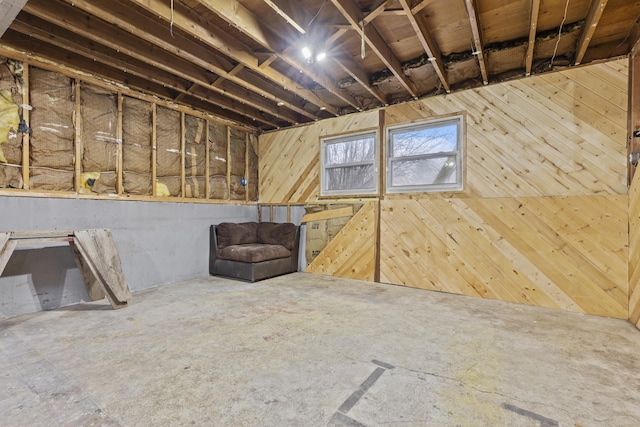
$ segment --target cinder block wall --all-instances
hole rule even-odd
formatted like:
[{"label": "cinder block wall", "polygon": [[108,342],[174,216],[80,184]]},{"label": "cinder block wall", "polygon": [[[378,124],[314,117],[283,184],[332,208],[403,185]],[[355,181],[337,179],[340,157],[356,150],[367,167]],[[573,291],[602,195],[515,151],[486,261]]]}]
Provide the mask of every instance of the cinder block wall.
[{"label": "cinder block wall", "polygon": [[[210,224],[226,221],[256,221],[258,217],[257,207],[248,205],[202,204],[108,200],[17,197],[0,197],[0,231],[25,230],[69,230],[95,228],[111,228],[122,261],[124,273],[130,288],[135,292],[149,287],[208,275],[208,229]],[[21,246],[15,251],[0,279],[0,318],[60,307],[88,300],[88,296],[74,258],[66,244],[55,247],[40,246],[25,249]]]}]

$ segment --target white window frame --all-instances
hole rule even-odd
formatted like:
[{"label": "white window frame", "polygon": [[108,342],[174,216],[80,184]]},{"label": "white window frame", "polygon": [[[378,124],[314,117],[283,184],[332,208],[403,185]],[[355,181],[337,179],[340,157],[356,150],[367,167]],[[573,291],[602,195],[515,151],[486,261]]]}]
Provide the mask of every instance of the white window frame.
[{"label": "white window frame", "polygon": [[[379,146],[378,130],[369,130],[360,132],[340,135],[331,137],[321,138],[321,171],[320,196],[364,195],[378,194],[379,181],[378,174],[379,151],[378,144]],[[326,189],[327,182],[326,178],[327,170],[334,168],[356,166],[365,166],[371,164],[374,184],[373,188],[363,189],[329,190]],[[374,159],[369,161],[346,163],[326,166],[326,146],[331,144],[340,143],[348,143],[348,142],[362,139],[364,137],[373,137]]]},{"label": "white window frame", "polygon": [[[386,134],[387,139],[386,162],[386,193],[435,192],[462,191],[464,187],[464,140],[463,136],[464,128],[464,115],[457,115],[443,118],[396,126],[388,127]],[[456,178],[455,183],[443,184],[393,185],[392,178],[392,167],[394,162],[403,160],[439,158],[455,156],[456,174]],[[392,157],[392,147],[394,135],[402,132],[430,128],[436,128],[445,125],[451,125],[456,124],[456,140],[457,149],[453,151],[424,154],[412,156],[396,157]]]}]

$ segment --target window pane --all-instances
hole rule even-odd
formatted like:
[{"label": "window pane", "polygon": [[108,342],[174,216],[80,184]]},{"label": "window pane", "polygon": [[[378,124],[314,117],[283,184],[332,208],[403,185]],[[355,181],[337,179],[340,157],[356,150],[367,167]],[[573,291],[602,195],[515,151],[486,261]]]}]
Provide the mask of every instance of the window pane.
[{"label": "window pane", "polygon": [[367,165],[363,166],[341,167],[326,169],[326,174],[325,189],[329,191],[354,190],[370,190],[375,188],[374,173],[373,165]]},{"label": "window pane", "polygon": [[375,156],[375,149],[374,138],[370,137],[363,137],[363,138],[334,143],[328,143],[325,147],[325,165],[334,165],[339,164],[365,162],[374,160]]},{"label": "window pane", "polygon": [[426,159],[406,160],[397,160],[392,162],[391,179],[392,181],[391,186],[410,186],[440,184],[456,184],[456,165],[455,156],[446,156],[448,157]]},{"label": "window pane", "polygon": [[401,157],[457,151],[457,124],[447,124],[441,126],[418,129],[410,129],[399,131],[392,132],[392,157]]}]

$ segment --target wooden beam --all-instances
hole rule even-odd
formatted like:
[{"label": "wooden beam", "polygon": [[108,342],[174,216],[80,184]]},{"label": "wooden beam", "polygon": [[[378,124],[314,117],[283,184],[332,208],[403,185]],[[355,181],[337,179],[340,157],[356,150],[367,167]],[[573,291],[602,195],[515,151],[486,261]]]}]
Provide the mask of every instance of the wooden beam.
[{"label": "wooden beam", "polygon": [[152,107],[152,138],[151,145],[152,143],[151,162],[152,188],[152,196],[156,196],[157,180],[157,104],[153,102]]},{"label": "wooden beam", "polygon": [[575,65],[580,64],[588,47],[592,37],[596,29],[600,19],[609,0],[592,0],[590,8],[586,19],[584,28],[578,41],[576,47]]},{"label": "wooden beam", "polygon": [[[22,142],[22,168],[23,188],[27,191],[30,187],[30,133],[23,133]],[[29,68],[29,64],[23,64],[23,82],[24,86],[23,97],[23,104],[30,105],[30,91]],[[29,127],[30,124],[30,110],[27,108],[22,108],[22,117]]]},{"label": "wooden beam", "polygon": [[403,72],[401,63],[377,29],[373,23],[366,24],[364,34],[362,34],[361,24],[364,18],[363,14],[355,0],[330,0],[349,23],[353,29],[363,36],[366,42],[399,81],[405,89],[412,97],[417,98],[418,94],[416,87]]},{"label": "wooden beam", "polygon": [[80,81],[74,78],[75,112],[74,116],[75,120],[74,145],[74,191],[79,192],[81,187],[82,159],[84,150],[83,147],[82,135],[81,104],[81,92]]},{"label": "wooden beam", "polygon": [[369,76],[359,63],[356,62],[351,55],[346,52],[340,55],[332,55],[331,59],[337,67],[341,68],[344,72],[348,73],[351,77],[384,105],[388,105],[388,102],[387,98],[377,87],[371,86]]},{"label": "wooden beam", "polygon": [[529,30],[529,34],[527,50],[525,60],[525,68],[526,76],[530,76],[531,72],[532,65],[534,53],[535,43],[537,31],[537,25],[539,14],[540,4],[540,0],[531,0],[530,21]]},{"label": "wooden beam", "polygon": [[479,65],[483,82],[486,86],[488,83],[488,76],[486,62],[483,51],[483,46],[482,35],[475,0],[465,0],[466,9],[469,17],[473,38],[475,52],[472,52],[477,58]]},{"label": "wooden beam", "polygon": [[422,14],[414,15],[409,0],[399,0],[422,46],[429,58],[434,69],[447,93],[451,91],[450,86],[447,80],[446,73],[440,50],[436,42],[433,38],[428,30],[426,20]]},{"label": "wooden beam", "polygon": [[209,130],[210,124],[209,120],[205,120],[205,126],[206,124],[205,133],[205,193],[205,199],[210,199],[210,154],[211,146],[210,135]]},{"label": "wooden beam", "polygon": [[393,4],[395,2],[392,0],[383,0],[378,2],[380,3],[373,7],[369,13],[368,12],[364,18],[365,24],[372,22],[376,17],[385,12],[386,8]]},{"label": "wooden beam", "polygon": [[[91,21],[86,20],[84,15],[72,9],[68,10],[49,3],[40,4],[38,0],[29,3],[28,11],[38,18],[22,15],[15,27],[25,34],[70,51],[76,56],[82,56],[106,65],[110,68],[114,67],[131,75],[146,79],[165,87],[173,88],[181,93],[188,94],[184,84],[178,81],[174,76],[209,87],[210,77],[202,68],[196,67],[186,60],[161,50],[149,43],[141,42],[129,34],[119,31],[115,34],[108,24],[95,20]],[[279,112],[274,101],[269,101],[260,94],[247,93],[246,89],[239,86],[232,88],[210,88],[224,97],[213,97],[208,94],[196,96],[202,100],[275,127],[279,127],[278,123],[266,121],[261,111],[291,123],[300,121],[291,114],[285,115]],[[66,31],[44,23],[44,30],[36,30],[42,25],[38,22],[45,19],[59,26],[64,26]],[[48,29],[53,33],[68,36],[64,39],[50,36]],[[253,105],[258,106],[261,110],[252,107],[246,103],[248,96]]]},{"label": "wooden beam", "polygon": [[281,16],[293,27],[301,34],[305,34],[308,26],[313,17],[303,7],[299,7],[297,3],[293,5],[291,0],[264,0],[271,8]]},{"label": "wooden beam", "polygon": [[123,182],[123,97],[122,93],[118,92],[117,99],[117,125],[116,130],[117,152],[116,172],[117,176],[116,183],[116,190],[118,195],[122,195],[124,191]]},{"label": "wooden beam", "polygon": [[[189,11],[185,11],[180,7],[175,7],[172,14],[169,3],[163,0],[131,0],[129,1],[152,13],[167,22],[173,22],[174,27],[179,28],[186,33],[195,37],[205,44],[251,69],[276,85],[285,88],[292,93],[297,95],[335,115],[339,115],[337,109],[321,99],[310,90],[302,87],[298,82],[270,67],[263,68],[259,66],[259,60],[249,48],[217,28],[196,21],[191,18]],[[289,108],[306,115],[310,113],[297,105],[292,105],[288,99],[280,99],[279,101]],[[78,1],[83,4],[83,8],[95,9],[89,0],[64,0],[78,6]],[[107,13],[107,19],[116,18],[113,14]],[[145,31],[139,30],[134,26],[133,30],[145,34]],[[164,44],[174,43],[169,39],[165,39]],[[207,3],[213,3],[211,0]]]},{"label": "wooden beam", "polygon": [[[289,46],[281,39],[275,36],[275,32],[270,29],[264,22],[236,0],[228,0],[223,2],[212,0],[199,0],[199,2],[222,18],[231,25],[238,27],[245,34],[265,48],[277,54],[279,58],[300,71],[346,103],[361,111],[362,105],[351,95],[338,87],[334,78],[327,75],[327,71],[318,66],[312,66],[302,61],[294,55],[290,55],[285,52]],[[298,6],[294,9],[302,9]],[[328,104],[322,104],[326,108]],[[264,67],[258,68],[264,70]]]},{"label": "wooden beam", "polygon": [[341,217],[349,216],[353,216],[354,212],[353,210],[353,206],[347,206],[349,207],[326,210],[318,212],[305,214],[301,219],[301,223],[313,222],[314,221],[326,220]]},{"label": "wooden beam", "polygon": [[[135,13],[130,8],[125,11],[108,9],[108,3],[97,4],[86,0],[60,0],[70,4],[75,4],[75,8],[60,10],[61,6],[50,0],[32,0],[25,10],[49,20],[48,15],[52,14],[63,19],[62,23],[55,23],[66,27],[67,16],[73,15],[75,33],[79,27],[86,31],[83,36],[120,51],[126,48],[136,54],[126,53],[135,58],[141,58],[150,65],[166,70],[189,80],[198,82],[205,86],[210,85],[210,75],[207,75],[206,70],[225,77],[250,92],[244,91],[245,100],[251,91],[259,94],[254,102],[259,103],[259,97],[271,101],[272,105],[282,102],[286,107],[313,120],[319,118],[305,109],[299,94],[303,93],[295,82],[276,72],[272,73],[275,77],[282,76],[281,80],[277,81],[272,85],[266,83],[263,78],[260,85],[251,84],[238,76],[229,76],[228,72],[235,64],[223,59],[210,49],[179,35],[174,38],[157,22]],[[86,15],[82,14],[79,23],[77,16],[80,9],[120,28],[114,32],[113,27],[107,24],[102,24],[96,19],[89,20]],[[193,34],[196,38],[211,37],[211,31],[196,24]],[[107,30],[99,35],[92,35],[92,31],[104,26]],[[189,18],[176,14],[182,24],[188,26]],[[200,75],[199,79],[186,77],[194,73]],[[192,71],[183,74],[183,69]],[[238,46],[231,46],[232,51]],[[166,6],[168,17],[170,12]],[[244,47],[245,54],[248,49]]]}]

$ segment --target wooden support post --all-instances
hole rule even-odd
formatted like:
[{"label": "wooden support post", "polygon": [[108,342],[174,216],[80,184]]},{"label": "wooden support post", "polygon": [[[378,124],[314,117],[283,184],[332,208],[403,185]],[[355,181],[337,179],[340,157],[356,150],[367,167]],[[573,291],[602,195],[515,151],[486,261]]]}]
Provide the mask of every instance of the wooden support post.
[{"label": "wooden support post", "polygon": [[637,53],[629,57],[629,76],[628,111],[628,169],[628,185],[631,185],[632,180],[638,166],[633,166],[630,161],[630,157],[631,153],[636,153],[640,152],[640,137],[634,137],[634,131],[640,131],[640,54]]},{"label": "wooden support post", "polygon": [[[22,142],[22,169],[23,189],[28,190],[30,187],[30,133],[23,133]],[[29,70],[29,65],[25,63],[23,65],[23,76],[24,88],[22,96],[23,96],[23,105],[30,105]],[[23,108],[22,113],[23,118],[28,126],[30,123],[30,113],[29,109]]]}]

